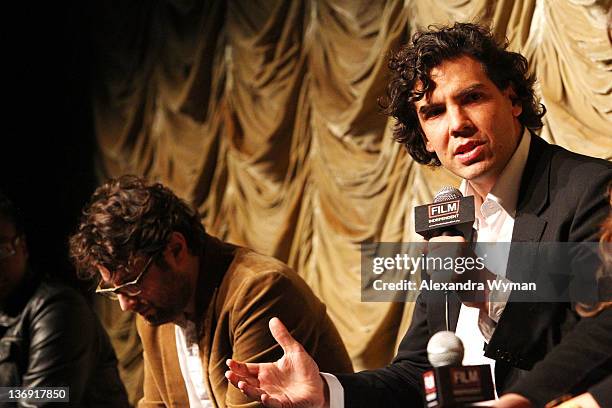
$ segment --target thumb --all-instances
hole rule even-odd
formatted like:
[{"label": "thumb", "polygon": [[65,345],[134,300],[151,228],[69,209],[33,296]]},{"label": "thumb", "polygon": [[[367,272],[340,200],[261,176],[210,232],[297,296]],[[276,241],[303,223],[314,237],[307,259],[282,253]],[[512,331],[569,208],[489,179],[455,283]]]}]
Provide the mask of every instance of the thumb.
[{"label": "thumb", "polygon": [[277,318],[275,317],[270,320],[269,325],[270,330],[272,335],[281,347],[285,354],[289,352],[299,352],[303,350],[301,344],[296,341],[291,335],[287,329],[282,322]]}]

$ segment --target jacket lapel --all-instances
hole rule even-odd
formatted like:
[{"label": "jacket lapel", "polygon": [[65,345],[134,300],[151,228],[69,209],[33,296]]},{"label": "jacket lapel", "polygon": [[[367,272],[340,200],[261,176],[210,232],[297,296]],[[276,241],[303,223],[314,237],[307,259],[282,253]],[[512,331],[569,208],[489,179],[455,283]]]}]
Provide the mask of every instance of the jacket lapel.
[{"label": "jacket lapel", "polygon": [[175,327],[173,323],[160,326],[159,335],[159,344],[163,351],[161,353],[163,373],[176,373],[176,375],[164,375],[165,386],[168,394],[169,405],[172,407],[182,407],[189,406],[189,400],[183,377],[178,358],[178,354],[176,346]]},{"label": "jacket lapel", "polygon": [[[532,140],[529,154],[522,178],[513,233],[512,242],[529,242],[536,243],[541,241],[547,223],[539,217],[548,204],[550,193],[549,188],[551,157],[552,152],[548,144],[538,136],[532,136]],[[516,331],[516,322],[522,322],[525,326],[533,322],[534,311],[538,304],[513,301],[518,294],[512,292],[485,353],[486,356],[506,363],[508,367],[512,366],[529,369],[532,363],[519,356],[522,350],[526,350],[534,341],[533,334],[536,330],[526,330]],[[516,277],[520,280],[536,272],[526,260],[533,259],[538,249],[536,244],[531,245],[512,245],[507,266],[507,277],[511,280]]]},{"label": "jacket lapel", "polygon": [[548,203],[550,194],[549,189],[550,170],[551,162],[550,158],[551,152],[547,143],[538,136],[532,135],[530,150],[523,174],[520,187],[513,233],[512,242],[538,242],[546,225],[545,221],[540,219],[539,216]]},{"label": "jacket lapel", "polygon": [[211,354],[211,348],[213,333],[213,326],[215,304],[217,291],[214,291],[210,305],[207,309],[202,325],[202,336],[199,342],[200,354],[202,365],[204,383],[210,400],[215,408],[219,406],[211,385],[209,369],[209,361]]},{"label": "jacket lapel", "polygon": [[215,407],[220,406],[214,393],[215,388],[211,383],[209,368],[209,363],[217,318],[218,289],[234,258],[237,247],[223,242],[214,237],[207,235],[204,251],[200,259],[198,281],[196,295],[197,302],[196,319],[200,323],[199,329],[199,338],[200,358],[202,362],[202,366],[204,383],[210,400]]},{"label": "jacket lapel", "polygon": [[[539,216],[546,207],[549,201],[549,183],[551,162],[550,158],[551,152],[547,143],[537,136],[532,136],[530,150],[522,178],[513,230],[512,243],[535,243],[540,242],[547,223]],[[526,260],[535,258],[537,249],[536,245],[511,245],[507,269],[507,276],[510,280],[523,281],[533,278],[532,274],[536,272]]]}]

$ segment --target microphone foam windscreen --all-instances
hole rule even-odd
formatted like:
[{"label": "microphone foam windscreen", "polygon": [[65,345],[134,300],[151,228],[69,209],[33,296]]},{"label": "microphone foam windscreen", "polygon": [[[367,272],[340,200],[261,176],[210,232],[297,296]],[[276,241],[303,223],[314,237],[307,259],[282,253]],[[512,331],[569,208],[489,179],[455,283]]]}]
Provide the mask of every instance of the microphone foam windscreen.
[{"label": "microphone foam windscreen", "polygon": [[441,331],[434,334],[429,341],[427,347],[428,358],[433,367],[438,367],[450,365],[461,365],[464,353],[464,348],[460,339],[451,331]]},{"label": "microphone foam windscreen", "polygon": [[459,199],[463,197],[463,195],[457,188],[450,186],[444,186],[438,191],[434,197],[433,202],[436,203]]}]

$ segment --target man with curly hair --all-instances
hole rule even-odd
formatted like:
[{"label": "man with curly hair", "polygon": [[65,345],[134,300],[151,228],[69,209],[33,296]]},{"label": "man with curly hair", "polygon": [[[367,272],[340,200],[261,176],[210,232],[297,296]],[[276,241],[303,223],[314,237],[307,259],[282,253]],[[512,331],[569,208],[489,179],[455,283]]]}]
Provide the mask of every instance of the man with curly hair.
[{"label": "man with curly hair", "polygon": [[[418,33],[390,59],[391,79],[386,95],[380,102],[385,113],[396,119],[394,138],[405,146],[414,160],[423,165],[442,166],[463,179],[461,189],[464,195],[474,195],[476,208],[475,239],[479,242],[569,242],[596,241],[599,227],[607,212],[605,188],[612,175],[612,165],[606,161],[579,155],[549,144],[532,132],[542,127],[543,106],[538,104],[533,88],[534,80],[524,56],[507,50],[507,43],[497,42],[490,30],[475,24],[457,23],[452,26],[434,27]],[[562,394],[578,391],[593,365],[592,356],[610,352],[610,342],[595,341],[587,332],[579,343],[561,341],[579,318],[569,303],[539,303],[513,302],[511,297],[495,302],[464,302],[452,291],[448,303],[450,328],[468,340],[465,345],[472,364],[486,363],[495,365],[495,386],[500,398],[498,406],[540,406]],[[270,407],[400,407],[423,404],[422,373],[431,367],[427,358],[427,342],[433,334],[446,328],[444,294],[421,292],[417,300],[411,324],[392,363],[385,368],[346,375],[320,374],[318,368],[277,319],[270,321],[271,331],[286,353],[275,363],[251,364],[230,360],[226,378],[246,394]],[[610,328],[610,313],[596,316],[589,324],[593,332]],[[428,240],[430,249],[445,242],[466,243],[463,237],[439,236]],[[510,258],[506,268],[507,276],[516,271],[522,259]]]},{"label": "man with curly hair", "polygon": [[282,262],[221,241],[207,234],[196,211],[161,184],[148,182],[133,175],[109,181],[97,189],[84,210],[78,230],[70,239],[70,255],[81,276],[101,278],[96,292],[119,301],[121,308],[138,313],[137,327],[144,348],[144,396],[138,406],[201,407],[243,407],[260,406],[229,385],[224,377],[226,360],[232,358],[254,363],[281,357],[282,351],[267,330],[268,320],[274,316],[282,316],[293,336],[299,339],[320,366],[333,371],[352,372],[351,363],[343,343],[324,306],[300,277]]}]

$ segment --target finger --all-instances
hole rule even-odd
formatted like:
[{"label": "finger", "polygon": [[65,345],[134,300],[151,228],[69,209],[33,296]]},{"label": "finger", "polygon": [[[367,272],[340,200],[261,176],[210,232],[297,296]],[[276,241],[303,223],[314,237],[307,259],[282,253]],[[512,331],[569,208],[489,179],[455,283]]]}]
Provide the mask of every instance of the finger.
[{"label": "finger", "polygon": [[262,400],[262,395],[268,395],[261,389],[253,386],[243,381],[238,382],[238,387],[240,390],[242,392],[250,398],[257,401]]},{"label": "finger", "polygon": [[281,347],[285,353],[292,352],[299,352],[303,350],[301,344],[296,341],[291,335],[284,325],[278,318],[275,317],[270,320],[269,325],[270,330],[272,335]]},{"label": "finger", "polygon": [[427,248],[427,252],[428,256],[430,254],[435,255],[435,252],[445,247],[443,244],[446,241],[440,241],[435,239],[437,238],[432,238],[428,243]]},{"label": "finger", "polygon": [[262,394],[261,399],[262,403],[267,407],[272,408],[284,408],[284,405],[278,400],[272,397],[267,394]]},{"label": "finger", "polygon": [[234,387],[238,388],[238,384],[243,378],[230,371],[226,371],[225,374],[225,376],[228,380]]},{"label": "finger", "polygon": [[226,364],[230,369],[232,371],[239,375],[244,376],[257,376],[259,372],[259,363],[242,363],[232,359],[226,360]]},{"label": "finger", "polygon": [[257,378],[253,377],[245,377],[238,375],[234,372],[230,371],[226,371],[225,373],[225,377],[236,387],[238,387],[238,382],[243,381],[250,385],[255,387],[259,387],[259,381]]},{"label": "finger", "polygon": [[448,233],[443,233],[443,235],[435,236],[437,237],[433,237],[428,241],[431,243],[449,243],[447,242],[456,243],[462,243],[466,242],[465,238],[463,236],[459,235],[448,235]]}]

